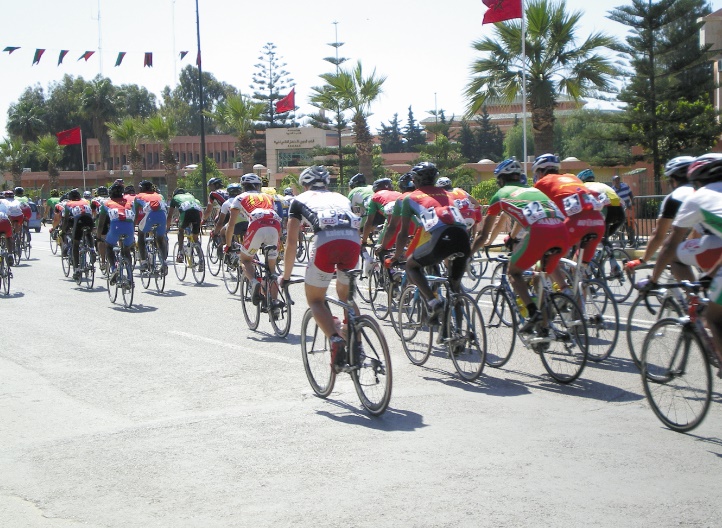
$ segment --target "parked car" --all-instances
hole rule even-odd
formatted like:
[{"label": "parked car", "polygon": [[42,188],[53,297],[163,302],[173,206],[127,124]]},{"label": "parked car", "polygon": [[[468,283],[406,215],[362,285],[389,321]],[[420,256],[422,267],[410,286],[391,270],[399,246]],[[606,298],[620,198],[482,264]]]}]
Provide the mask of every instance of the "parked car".
[{"label": "parked car", "polygon": [[28,221],[28,225],[29,229],[34,229],[36,233],[41,231],[41,220],[37,204],[31,201],[28,204],[32,211],[30,220]]}]

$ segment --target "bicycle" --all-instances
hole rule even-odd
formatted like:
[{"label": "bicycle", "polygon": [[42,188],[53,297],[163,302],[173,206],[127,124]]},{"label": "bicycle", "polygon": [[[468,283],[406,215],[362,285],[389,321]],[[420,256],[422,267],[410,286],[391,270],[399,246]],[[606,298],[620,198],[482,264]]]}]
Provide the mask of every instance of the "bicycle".
[{"label": "bicycle", "polygon": [[8,262],[9,251],[5,234],[0,234],[0,289],[6,296],[10,294],[10,286],[13,276],[11,268]]},{"label": "bicycle", "polygon": [[61,249],[61,266],[65,277],[69,277],[72,267],[71,263],[72,253],[72,239],[68,233],[64,233],[61,238],[59,245]]},{"label": "bicycle", "polygon": [[223,257],[221,269],[222,273],[222,279],[228,292],[233,295],[238,291],[241,282],[242,270],[242,265],[240,259],[240,244],[234,236],[230,249]]},{"label": "bicycle", "polygon": [[484,258],[480,250],[479,250],[470,256],[467,262],[466,271],[462,279],[461,285],[463,290],[467,293],[472,293],[477,289],[488,267],[488,260]]},{"label": "bicycle", "polygon": [[[392,373],[391,360],[387,343],[378,323],[370,316],[357,314],[354,306],[355,282],[361,270],[340,270],[339,273],[346,273],[349,279],[349,298],[346,303],[327,294],[326,303],[343,309],[347,322],[347,363],[338,371],[350,373],[358,396],[364,408],[371,414],[375,416],[381,415],[389,405],[392,389]],[[321,398],[325,398],[332,392],[337,375],[336,368],[332,367],[330,341],[318,326],[309,307],[304,314],[301,325],[301,345],[304,368],[313,391]]]},{"label": "bicycle", "polygon": [[50,229],[49,233],[50,243],[50,248],[53,255],[56,255],[61,242],[60,243],[59,231],[58,227],[53,229]]},{"label": "bicycle", "polygon": [[682,288],[688,292],[689,301],[685,316],[659,319],[646,335],[641,357],[641,374],[645,395],[654,413],[666,426],[675,431],[684,432],[692,430],[702,422],[709,408],[712,394],[712,380],[711,367],[719,368],[720,364],[714,350],[714,344],[700,317],[710,300],[701,297],[702,283],[683,281],[678,283],[666,284],[666,288]]},{"label": "bicycle", "polygon": [[91,227],[83,227],[82,236],[79,242],[78,261],[76,269],[77,274],[73,278],[79,287],[85,280],[85,288],[92,289],[94,285],[95,269],[95,262],[96,256],[95,249],[91,235]]},{"label": "bicycle", "polygon": [[139,271],[142,285],[146,289],[150,288],[151,279],[153,279],[155,284],[155,288],[158,293],[162,293],[164,290],[167,272],[167,267],[165,261],[161,256],[157,241],[157,232],[158,224],[153,224],[150,231],[145,238],[145,244],[147,264],[147,269]]},{"label": "bicycle", "polygon": [[[416,285],[410,284],[403,290],[398,306],[398,325],[404,350],[410,361],[417,366],[424,365],[432,353],[434,328],[439,326],[437,343],[445,345],[447,353],[460,377],[467,381],[473,381],[479,377],[486,361],[487,339],[483,317],[473,298],[464,292],[456,293],[451,290],[451,284],[448,276],[426,275],[429,283],[443,301],[443,310],[438,324],[430,320],[426,302]],[[450,262],[457,258],[463,257],[463,253],[455,253],[448,257]]]},{"label": "bicycle", "polygon": [[[174,270],[177,277],[180,281],[184,281],[189,268],[191,269],[194,279],[197,284],[203,283],[205,276],[205,258],[201,244],[198,239],[198,235],[193,234],[188,226],[185,230],[185,235],[183,247],[180,247],[176,241],[173,252],[174,258]],[[182,262],[178,261],[178,255],[182,255]]]},{"label": "bicycle", "polygon": [[113,248],[116,264],[116,269],[115,273],[109,272],[106,279],[109,298],[112,303],[116,302],[119,288],[122,295],[124,307],[129,308],[132,306],[134,294],[133,265],[128,248],[123,248],[123,243],[128,235],[121,235],[117,243]]},{"label": "bicycle", "polygon": [[212,276],[218,276],[221,272],[223,256],[223,243],[220,236],[221,235],[209,237],[206,248],[206,255],[208,263],[207,267]]},{"label": "bicycle", "polygon": [[634,283],[633,278],[629,276],[623,271],[622,267],[624,263],[632,260],[631,256],[626,250],[619,248],[613,248],[607,239],[603,239],[596,252],[594,257],[590,263],[590,268],[595,278],[602,280],[609,288],[618,304],[625,302],[631,294],[634,288]]},{"label": "bicycle", "polygon": [[487,330],[487,335],[492,336],[486,356],[487,363],[494,368],[500,368],[508,362],[514,349],[517,338],[528,348],[539,354],[544,368],[555,381],[565,384],[571,383],[580,376],[586,364],[588,353],[588,329],[580,308],[572,298],[560,292],[555,292],[545,270],[548,258],[557,252],[560,248],[552,248],[543,256],[540,271],[527,270],[524,275],[527,280],[537,279],[536,302],[543,319],[529,335],[520,332],[521,325],[525,323],[527,318],[522,312],[506,273],[509,259],[503,256],[489,257],[490,261],[501,262],[503,266],[498,284],[492,284],[483,288],[476,297],[476,304],[483,308],[482,312]]},{"label": "bicycle", "polygon": [[267,313],[275,334],[281,337],[287,337],[291,324],[291,301],[287,287],[278,290],[277,299],[273,298],[272,291],[277,281],[278,277],[270,267],[268,254],[276,250],[277,246],[263,246],[261,250],[264,256],[264,263],[256,258],[253,263],[255,270],[256,280],[260,279],[261,287],[260,298],[253,299],[253,289],[254,283],[247,278],[241,265],[239,271],[241,277],[241,291],[242,309],[246,322],[251,330],[256,330],[259,324],[261,312]]}]

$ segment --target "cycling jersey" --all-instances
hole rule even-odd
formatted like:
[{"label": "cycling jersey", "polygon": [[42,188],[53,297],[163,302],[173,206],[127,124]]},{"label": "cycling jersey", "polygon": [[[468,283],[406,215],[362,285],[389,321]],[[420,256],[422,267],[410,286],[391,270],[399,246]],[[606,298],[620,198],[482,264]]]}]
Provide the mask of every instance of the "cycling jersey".
[{"label": "cycling jersey", "polygon": [[208,204],[216,204],[220,206],[230,198],[226,189],[218,189],[213,191],[209,195]]},{"label": "cycling jersey", "polygon": [[372,184],[367,186],[357,187],[351,190],[348,195],[348,199],[351,204],[351,209],[354,214],[360,217],[366,217],[366,213],[369,202],[373,194]]},{"label": "cycling jersey", "polygon": [[302,224],[310,226],[315,233],[328,229],[349,228],[358,229],[360,225],[360,218],[352,212],[350,202],[347,198],[340,194],[324,190],[309,190],[296,197],[289,208],[289,216],[300,220]]},{"label": "cycling jersey", "polygon": [[393,212],[394,205],[396,201],[402,194],[397,191],[383,189],[373,194],[369,201],[366,213],[368,217],[373,219],[378,213],[382,218],[382,220],[388,218]]},{"label": "cycling jersey", "polygon": [[[275,201],[272,195],[256,191],[247,191],[235,197],[230,207],[239,210],[239,217],[249,222],[242,244],[241,251],[245,254],[251,256],[255,254],[262,245],[269,246],[278,246],[281,228],[280,218],[275,210]],[[278,253],[277,250],[268,253],[269,259],[277,258]]]},{"label": "cycling jersey", "polygon": [[117,243],[121,235],[127,235],[123,244],[127,247],[132,246],[134,242],[134,212],[132,207],[133,202],[124,198],[110,198],[101,205],[101,214],[107,215],[109,222],[109,226],[105,241],[111,246]]},{"label": "cycling jersey", "polygon": [[136,217],[136,222],[140,231],[149,233],[154,223],[158,225],[156,233],[159,235],[164,235],[166,231],[167,205],[162,195],[156,192],[150,193],[140,193],[136,195],[133,201],[133,206]]},{"label": "cycling jersey", "polygon": [[6,204],[4,199],[0,199],[0,233],[4,233],[7,239],[10,239],[12,236],[12,227],[9,219],[8,212],[8,208]]},{"label": "cycling jersey", "polygon": [[7,215],[11,222],[18,222],[24,220],[24,214],[21,202],[16,199],[5,199],[5,203],[7,208]]},{"label": "cycling jersey", "polygon": [[45,210],[51,219],[53,215],[54,214],[56,205],[60,202],[60,198],[58,197],[51,197],[47,199],[46,204],[46,208]]},{"label": "cycling jersey", "polygon": [[587,182],[583,185],[591,190],[595,197],[599,198],[601,195],[605,195],[608,202],[607,204],[603,203],[607,200],[602,199],[603,205],[616,206],[621,206],[621,200],[613,188],[608,185],[601,182]]},{"label": "cycling jersey", "polygon": [[449,191],[453,197],[455,206],[458,208],[461,213],[468,228],[472,227],[481,220],[481,209],[473,205],[470,199],[470,194],[461,188],[455,188]]},{"label": "cycling jersey", "polygon": [[659,214],[659,218],[674,219],[682,204],[687,198],[695,192],[694,187],[690,184],[680,186],[675,189],[665,197],[660,206]]}]

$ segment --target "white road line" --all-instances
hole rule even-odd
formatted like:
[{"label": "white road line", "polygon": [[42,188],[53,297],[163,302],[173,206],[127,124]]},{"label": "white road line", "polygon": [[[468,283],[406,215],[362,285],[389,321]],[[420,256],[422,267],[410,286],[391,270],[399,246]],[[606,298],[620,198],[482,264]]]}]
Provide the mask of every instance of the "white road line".
[{"label": "white road line", "polygon": [[247,354],[251,354],[273,360],[278,361],[285,362],[289,364],[296,364],[298,361],[285,356],[269,353],[252,348],[247,345],[240,345],[207,337],[179,331],[168,331],[167,333],[194,340],[207,343],[212,345],[226,348],[238,351]]}]

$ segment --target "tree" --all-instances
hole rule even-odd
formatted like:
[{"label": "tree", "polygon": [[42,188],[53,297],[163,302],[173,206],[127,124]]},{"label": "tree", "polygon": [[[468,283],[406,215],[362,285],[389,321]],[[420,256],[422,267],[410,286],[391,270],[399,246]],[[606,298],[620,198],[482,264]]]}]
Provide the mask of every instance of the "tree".
[{"label": "tree", "polygon": [[42,134],[48,132],[45,123],[45,96],[42,88],[38,86],[26,88],[17,103],[10,104],[8,111],[7,130],[12,137],[19,137],[22,141],[27,142],[35,141]]},{"label": "tree", "polygon": [[561,138],[558,150],[559,154],[562,158],[572,156],[596,166],[606,166],[625,165],[630,163],[632,159],[629,147],[621,143],[616,139],[622,131],[623,126],[614,122],[615,116],[598,111],[581,110],[568,118],[561,128]]},{"label": "tree", "polygon": [[133,185],[139,189],[139,182],[142,181],[143,161],[143,155],[139,150],[141,142],[145,139],[144,128],[144,124],[141,119],[128,117],[118,123],[108,123],[109,134],[115,141],[128,147],[129,154],[128,158],[133,172]]},{"label": "tree", "polygon": [[[194,190],[197,191],[202,189],[204,184],[203,178],[202,165],[198,164],[197,168],[191,171],[185,172],[183,177],[178,178],[178,187],[184,188],[190,192]],[[219,170],[215,160],[210,157],[206,157],[206,178],[210,179],[211,178],[218,177],[222,179],[225,186],[228,182],[228,178]]]},{"label": "tree", "polygon": [[255,127],[257,122],[264,113],[264,104],[253,101],[249,97],[241,95],[235,95],[220,103],[211,115],[223,132],[236,136],[238,150],[243,166],[244,173],[253,172]]},{"label": "tree", "polygon": [[[514,126],[507,131],[504,140],[504,158],[509,158],[514,157],[523,162],[524,151],[523,146],[524,142],[523,137],[523,126],[521,122],[517,122]],[[531,127],[528,123],[527,128],[527,152],[534,152],[535,150],[534,138],[532,132]]]},{"label": "tree", "polygon": [[381,123],[381,129],[377,131],[379,136],[381,147],[383,153],[396,153],[403,152],[404,147],[404,143],[402,140],[402,134],[398,119],[398,114],[394,114],[394,115],[388,126]]},{"label": "tree", "polygon": [[176,190],[178,178],[178,162],[172,148],[172,140],[177,134],[177,127],[172,117],[165,116],[160,113],[158,113],[145,121],[141,131],[144,136],[154,141],[160,142],[163,147],[161,156],[164,169],[167,188],[167,193],[170,197],[172,190]]},{"label": "tree", "polygon": [[155,94],[151,93],[144,87],[133,84],[121,85],[118,90],[119,114],[130,117],[145,118],[152,117],[157,111],[157,102]]},{"label": "tree", "polygon": [[47,163],[47,169],[50,188],[58,188],[60,171],[58,169],[58,163],[62,160],[64,147],[58,144],[56,136],[52,134],[47,134],[38,139],[33,148],[37,156],[43,163]]},{"label": "tree", "polygon": [[365,174],[373,174],[372,150],[373,146],[372,138],[368,124],[371,106],[382,92],[382,86],[386,79],[385,75],[377,77],[375,69],[369,77],[365,77],[360,60],[352,70],[341,70],[337,73],[327,73],[320,76],[327,84],[321,87],[313,87],[311,100],[318,102],[332,100],[338,103],[332,107],[323,107],[332,110],[336,108],[349,108],[352,113],[352,120],[356,141],[356,151],[359,161],[359,171]]},{"label": "tree", "polygon": [[81,97],[81,107],[84,115],[90,119],[93,133],[99,142],[103,167],[106,171],[112,167],[112,160],[110,154],[110,139],[107,126],[109,122],[114,121],[118,114],[117,89],[108,78],[103,78],[99,74],[85,89]]},{"label": "tree", "polygon": [[426,138],[423,132],[423,128],[418,123],[415,119],[411,106],[409,106],[408,111],[407,123],[403,130],[405,138],[405,143],[404,152],[417,152],[419,147],[426,144]]},{"label": "tree", "polygon": [[[342,138],[342,131],[347,128],[349,123],[345,116],[345,112],[350,109],[350,104],[346,101],[342,101],[337,94],[327,86],[311,88],[316,91],[312,95],[310,102],[311,105],[319,109],[319,112],[310,114],[311,124],[319,128],[328,129],[335,129],[339,143],[337,152],[340,181],[344,181],[344,172]],[[332,117],[328,117],[327,111]]]},{"label": "tree", "polygon": [[[617,71],[610,59],[600,55],[601,49],[614,47],[617,41],[602,33],[594,33],[581,43],[577,42],[576,36],[582,12],[567,13],[564,0],[556,3],[545,0],[531,0],[527,5],[526,55],[522,55],[522,30],[520,20],[514,20],[495,24],[494,35],[475,41],[472,47],[484,55],[471,64],[472,78],[464,91],[469,102],[467,116],[475,115],[490,98],[510,102],[519,95],[525,96],[529,102],[536,153],[553,152],[554,122],[554,109],[560,95],[567,95],[576,101],[612,90],[612,80]],[[522,94],[522,78],[523,62],[527,71],[526,94]]]},{"label": "tree", "polygon": [[504,147],[504,136],[499,127],[493,124],[485,106],[482,106],[482,116],[478,120],[478,126],[475,130],[475,136],[479,151],[479,155],[477,159],[489,158],[495,161],[499,161],[503,155]]},{"label": "tree", "polygon": [[24,142],[18,137],[11,139],[5,139],[0,145],[0,171],[6,171],[10,172],[13,178],[13,187],[21,186],[21,181],[24,164],[28,158],[29,152],[28,144]]},{"label": "tree", "polygon": [[290,76],[289,72],[285,70],[286,63],[282,62],[276,52],[276,46],[269,42],[262,49],[262,53],[258,58],[259,62],[253,67],[257,70],[253,73],[251,87],[253,99],[260,102],[264,105],[264,112],[259,121],[264,121],[271,128],[285,125],[291,112],[285,112],[277,115],[275,108],[275,102],[285,96],[294,81]]}]

